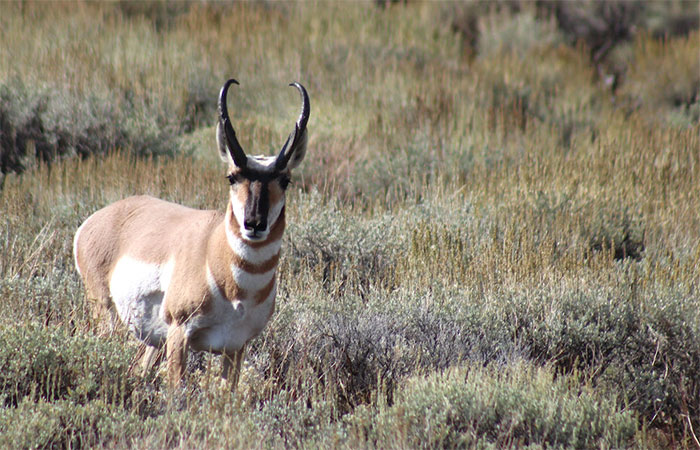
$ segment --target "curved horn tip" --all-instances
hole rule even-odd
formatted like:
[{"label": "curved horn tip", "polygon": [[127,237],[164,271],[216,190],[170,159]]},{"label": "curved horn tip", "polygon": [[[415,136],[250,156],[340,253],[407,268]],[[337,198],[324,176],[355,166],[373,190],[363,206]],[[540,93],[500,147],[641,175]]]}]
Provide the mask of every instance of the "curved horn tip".
[{"label": "curved horn tip", "polygon": [[306,121],[302,119],[308,119],[308,115],[310,112],[309,98],[305,87],[298,82],[294,81],[288,85],[295,87],[299,92],[301,96],[302,100],[302,113],[299,120],[304,122],[304,126]]},{"label": "curved horn tip", "polygon": [[236,79],[230,78],[232,79],[228,79],[223,85],[221,90],[223,91],[227,89],[231,84],[234,84],[239,85],[239,83]]},{"label": "curved horn tip", "polygon": [[302,91],[302,95],[306,93],[306,90],[304,86],[300,83],[295,81],[295,82],[290,83],[288,86],[294,87],[298,89],[301,93]]},{"label": "curved horn tip", "polygon": [[294,87],[300,90],[301,91],[306,91],[305,87],[300,83],[295,81],[291,83],[288,86]]},{"label": "curved horn tip", "polygon": [[240,85],[240,84],[236,79],[230,78],[232,79],[227,80],[223,85],[220,92],[220,95],[227,91],[230,85],[233,84]]}]

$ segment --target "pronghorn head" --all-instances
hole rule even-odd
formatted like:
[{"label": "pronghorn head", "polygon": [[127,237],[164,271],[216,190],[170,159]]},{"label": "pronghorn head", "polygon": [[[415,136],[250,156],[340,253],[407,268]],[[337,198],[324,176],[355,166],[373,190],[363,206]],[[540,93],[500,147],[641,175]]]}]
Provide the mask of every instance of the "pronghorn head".
[{"label": "pronghorn head", "polygon": [[284,208],[285,198],[285,191],[290,181],[290,171],[299,165],[305,156],[307,140],[306,127],[310,110],[308,94],[303,86],[296,82],[289,85],[299,89],[302,99],[302,109],[294,129],[277,156],[247,156],[238,141],[230,121],[226,104],[227,92],[231,84],[239,84],[236,80],[230,79],[221,88],[218,105],[219,117],[217,128],[217,141],[221,158],[229,167],[227,178],[231,184],[230,197],[231,206],[242,237],[250,241],[263,241],[268,235],[271,227],[276,222]]}]

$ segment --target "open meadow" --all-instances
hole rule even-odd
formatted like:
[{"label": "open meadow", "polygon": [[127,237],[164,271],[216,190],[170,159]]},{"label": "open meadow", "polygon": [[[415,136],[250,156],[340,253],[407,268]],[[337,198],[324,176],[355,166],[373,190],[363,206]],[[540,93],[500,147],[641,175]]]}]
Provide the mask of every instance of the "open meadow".
[{"label": "open meadow", "polygon": [[[0,392],[0,448],[637,448],[700,447],[700,43],[696,1],[661,2],[580,3],[521,2],[463,3],[380,2],[0,3]],[[72,240],[78,225],[97,209],[129,195],[148,194],[196,208],[224,209],[229,185],[215,144],[216,102],[221,84],[232,76],[242,83],[229,93],[230,113],[241,143],[249,154],[278,152],[298,116],[298,92],[286,85],[295,80],[307,87],[311,104],[308,152],[289,189],[276,311],[264,332],[250,343],[237,392],[231,393],[219,380],[221,358],[208,354],[191,354],[185,386],[173,393],[166,388],[164,365],[142,377],[138,370],[139,343],[121,327],[112,334],[93,312],[73,263]],[[587,13],[616,28],[602,44],[567,27],[567,16]]]}]

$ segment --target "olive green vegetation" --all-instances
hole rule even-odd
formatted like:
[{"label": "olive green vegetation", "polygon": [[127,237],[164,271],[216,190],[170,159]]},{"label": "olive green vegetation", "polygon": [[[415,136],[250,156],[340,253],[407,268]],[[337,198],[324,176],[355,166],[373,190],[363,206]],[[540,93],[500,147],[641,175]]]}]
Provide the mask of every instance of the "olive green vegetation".
[{"label": "olive green vegetation", "polygon": [[[554,448],[694,447],[700,427],[700,71],[698,31],[658,38],[663,14],[696,9],[694,2],[645,3],[636,16],[641,25],[601,63],[553,17],[532,3],[278,3],[0,3],[0,177],[0,447],[133,447]],[[267,329],[251,343],[237,393],[230,393],[219,381],[220,360],[212,355],[192,355],[185,388],[169,393],[159,369],[143,377],[137,373],[138,343],[120,328],[111,334],[91,310],[72,262],[72,235],[81,222],[95,210],[125,196],[145,193],[199,208],[224,208],[227,185],[214,142],[217,90],[229,76],[242,82],[228,95],[231,114],[243,147],[252,154],[278,151],[298,114],[298,94],[286,84],[297,79],[308,88],[312,106],[308,154],[290,189],[277,311]]]}]

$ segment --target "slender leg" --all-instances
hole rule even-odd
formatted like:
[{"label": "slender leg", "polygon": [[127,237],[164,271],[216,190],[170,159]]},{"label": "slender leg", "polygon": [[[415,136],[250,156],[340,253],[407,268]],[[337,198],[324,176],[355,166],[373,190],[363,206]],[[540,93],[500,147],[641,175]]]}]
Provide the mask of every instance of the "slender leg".
[{"label": "slender leg", "polygon": [[145,375],[152,369],[157,362],[161,359],[162,355],[161,349],[157,347],[151,346],[146,346],[144,355],[141,360],[142,373]]},{"label": "slender leg", "polygon": [[113,335],[116,329],[118,321],[117,314],[114,308],[114,306],[107,306],[106,309],[108,313],[109,319],[109,336]]},{"label": "slender leg", "polygon": [[187,341],[184,326],[173,323],[169,328],[166,343],[166,353],[168,369],[168,375],[169,383],[172,388],[176,387],[182,379],[184,375],[186,366],[186,359]]},{"label": "slender leg", "polygon": [[222,377],[223,379],[228,381],[231,390],[235,391],[239,380],[241,367],[245,352],[245,343],[240,350],[224,354]]},{"label": "slender leg", "polygon": [[[87,294],[86,298],[90,306],[91,318],[95,330],[99,335],[106,336],[112,336],[116,327],[117,321],[116,313],[110,305],[111,300],[93,296]],[[108,316],[108,325],[105,319],[105,316]]]},{"label": "slender leg", "polygon": [[[86,297],[88,302],[92,307],[92,317],[101,335],[113,335],[117,325],[118,319],[109,288],[106,284],[96,281],[93,277],[85,276],[84,281],[86,289]],[[107,326],[104,322],[106,314],[109,316],[109,325]],[[108,330],[103,330],[106,325]]]}]

